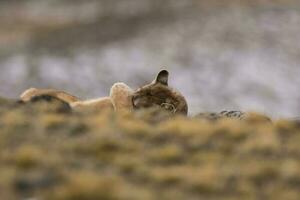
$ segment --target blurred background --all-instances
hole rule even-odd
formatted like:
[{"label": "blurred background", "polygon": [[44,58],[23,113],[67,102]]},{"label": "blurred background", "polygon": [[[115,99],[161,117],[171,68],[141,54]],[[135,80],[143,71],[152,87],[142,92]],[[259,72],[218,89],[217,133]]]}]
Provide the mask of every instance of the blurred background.
[{"label": "blurred background", "polygon": [[123,81],[134,89],[151,81],[160,69],[165,68],[170,71],[170,85],[181,91],[188,99],[190,115],[205,111],[238,110],[263,112],[276,118],[300,116],[300,95],[299,91],[300,79],[300,2],[296,0],[179,0],[10,0],[0,0],[0,96],[17,98],[22,91],[29,87],[59,88],[83,98],[90,98],[108,95],[110,87],[114,82]]}]

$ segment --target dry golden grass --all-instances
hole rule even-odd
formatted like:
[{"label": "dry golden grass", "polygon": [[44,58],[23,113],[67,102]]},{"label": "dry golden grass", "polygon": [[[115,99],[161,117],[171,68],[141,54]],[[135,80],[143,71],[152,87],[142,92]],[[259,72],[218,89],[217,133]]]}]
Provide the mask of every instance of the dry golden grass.
[{"label": "dry golden grass", "polygon": [[51,108],[52,104],[16,105],[1,100],[0,105],[0,188],[1,198],[8,199],[24,199],[28,198],[65,200],[72,199],[84,200],[117,199],[219,199],[300,199],[300,123],[286,120],[271,122],[263,116],[253,113],[249,118],[242,121],[231,119],[222,119],[211,122],[196,118],[188,118],[180,116],[172,116],[152,110],[133,113],[114,113],[107,111],[100,113],[71,113],[57,112],[56,105]]}]

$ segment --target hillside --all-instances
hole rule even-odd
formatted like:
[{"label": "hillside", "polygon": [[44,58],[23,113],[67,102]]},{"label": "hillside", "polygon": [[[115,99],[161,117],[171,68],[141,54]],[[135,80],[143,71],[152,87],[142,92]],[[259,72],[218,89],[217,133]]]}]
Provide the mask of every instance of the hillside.
[{"label": "hillside", "polygon": [[245,121],[223,119],[213,122],[195,118],[188,118],[177,116],[171,117],[166,114],[151,110],[134,113],[113,113],[106,111],[99,113],[83,113],[57,112],[60,105],[47,105],[42,103],[33,105],[17,105],[0,99],[0,187],[1,199],[25,199],[29,198],[40,199],[88,200],[125,199],[173,199],[299,199],[300,173],[300,125],[293,121],[282,120],[271,123],[258,114],[253,114]]}]

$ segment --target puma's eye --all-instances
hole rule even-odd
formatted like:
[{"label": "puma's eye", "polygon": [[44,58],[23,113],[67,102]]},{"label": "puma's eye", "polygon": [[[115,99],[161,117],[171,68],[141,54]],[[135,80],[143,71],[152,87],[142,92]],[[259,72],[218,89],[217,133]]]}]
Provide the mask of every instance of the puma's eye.
[{"label": "puma's eye", "polygon": [[174,105],[169,103],[162,103],[161,106],[163,108],[166,110],[171,112],[174,113],[176,112],[176,109]]}]

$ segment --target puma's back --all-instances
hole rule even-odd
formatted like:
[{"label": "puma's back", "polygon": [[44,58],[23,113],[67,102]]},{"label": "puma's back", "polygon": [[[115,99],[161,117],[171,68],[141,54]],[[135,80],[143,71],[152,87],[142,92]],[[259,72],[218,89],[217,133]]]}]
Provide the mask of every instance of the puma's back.
[{"label": "puma's back", "polygon": [[174,89],[168,86],[168,78],[169,74],[167,70],[162,70],[158,75],[156,79],[151,83],[142,87],[135,92],[134,93],[132,99],[133,105],[135,109],[155,107],[160,107],[168,111],[172,112],[176,114],[180,114],[187,115],[188,111],[188,106],[186,101],[184,97],[181,93]]},{"label": "puma's back", "polygon": [[131,98],[133,91],[130,87],[123,83],[115,83],[111,89],[110,96],[95,99],[87,100],[82,100],[66,92],[58,90],[52,89],[41,89],[31,88],[22,93],[20,97],[20,103],[25,103],[30,102],[34,103],[40,101],[44,101],[48,102],[59,101],[63,104],[67,104],[71,109],[78,111],[82,111],[86,110],[90,111],[94,110],[95,111],[110,109],[117,111],[124,110],[132,110],[132,103]]}]

